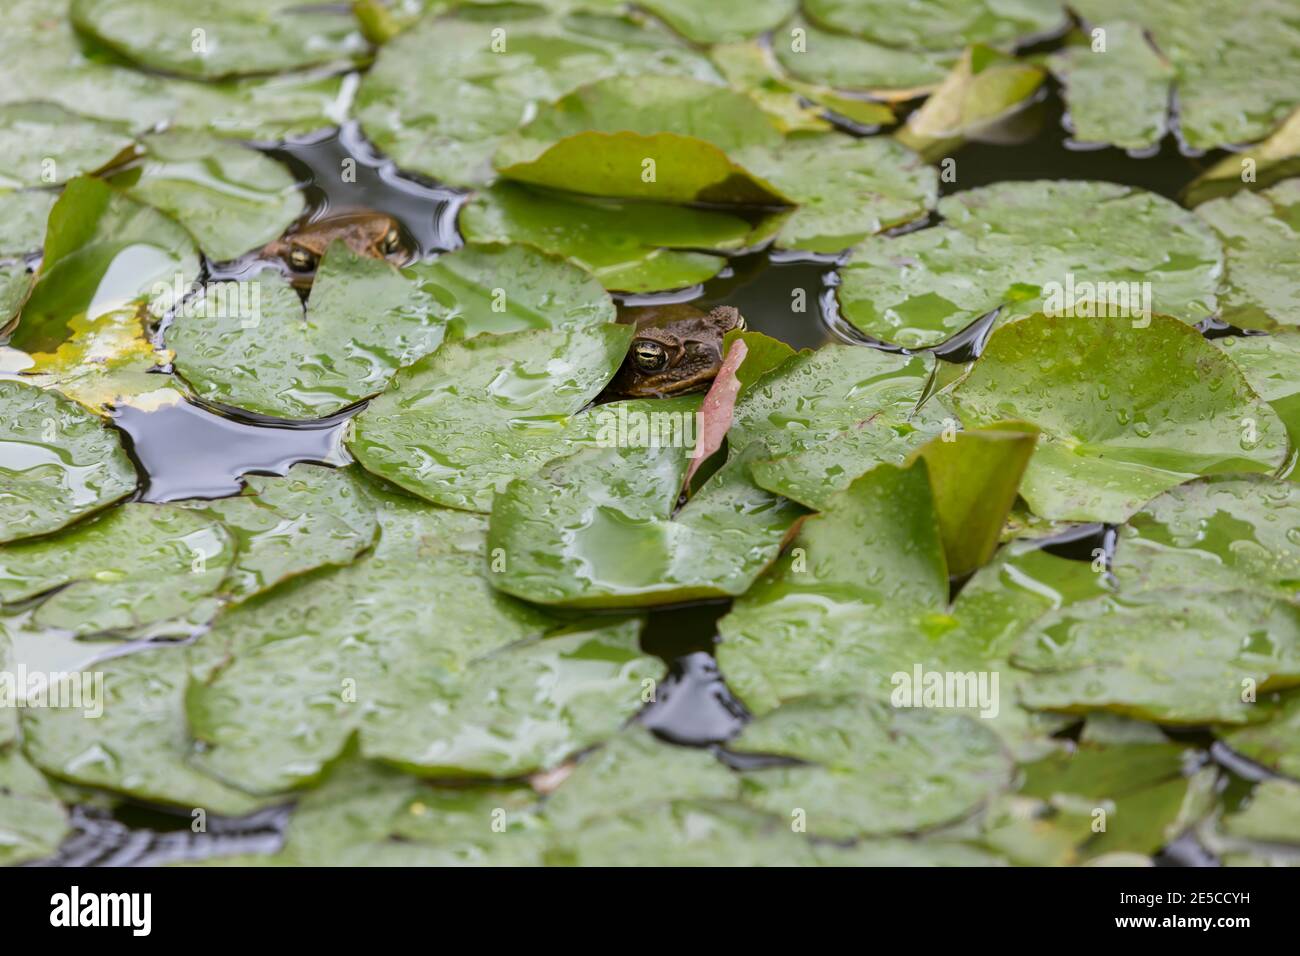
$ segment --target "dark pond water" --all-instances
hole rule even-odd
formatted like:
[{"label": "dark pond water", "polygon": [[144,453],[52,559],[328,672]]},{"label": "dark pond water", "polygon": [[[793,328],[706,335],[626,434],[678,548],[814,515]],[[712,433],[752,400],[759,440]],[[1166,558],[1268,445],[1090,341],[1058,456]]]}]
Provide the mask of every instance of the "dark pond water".
[{"label": "dark pond water", "polygon": [[[243,474],[282,474],[296,462],[345,463],[338,439],[353,410],[318,423],[294,424],[254,418],[188,403],[154,412],[124,409],[116,418],[146,479],[140,494],[147,501],[237,494]],[[309,203],[307,219],[356,208],[379,210],[399,220],[412,247],[423,257],[462,245],[454,222],[464,194],[402,173],[377,153],[353,124],[288,143],[262,145],[267,153],[287,164],[301,180]],[[997,133],[997,141],[971,142],[957,154],[956,181],[942,186],[946,193],[1003,181],[1064,178],[1105,180],[1147,189],[1174,199],[1216,156],[1185,155],[1171,136],[1155,154],[1138,158],[1115,149],[1072,149],[1057,89],[1048,89],[1043,97]],[[733,258],[722,273],[699,288],[665,297],[637,297],[626,304],[668,299],[738,307],[752,328],[804,349],[836,340],[875,346],[840,319],[835,305],[836,263],[834,258],[762,253]],[[716,746],[735,735],[748,717],[719,674],[713,656],[717,620],[728,611],[728,601],[651,612],[642,644],[672,667],[655,700],[637,719],[665,739],[683,745]],[[152,864],[240,852],[271,852],[279,847],[289,808],[275,808],[238,820],[210,818],[207,834],[190,833],[190,819],[147,807],[121,806],[111,810],[79,806],[74,813],[75,833],[48,863],[80,865]],[[1060,556],[1091,561],[1094,547],[1113,548],[1114,529],[1091,524],[1040,543]],[[1229,787],[1243,787],[1261,771],[1207,737],[1192,737],[1187,742],[1202,749],[1198,758],[1224,767]],[[977,356],[993,324],[990,315],[935,350],[940,359],[965,362]],[[1213,865],[1216,861],[1189,836],[1167,846],[1156,862],[1169,865]],[[252,259],[205,267],[209,279],[237,279],[259,266]]]}]

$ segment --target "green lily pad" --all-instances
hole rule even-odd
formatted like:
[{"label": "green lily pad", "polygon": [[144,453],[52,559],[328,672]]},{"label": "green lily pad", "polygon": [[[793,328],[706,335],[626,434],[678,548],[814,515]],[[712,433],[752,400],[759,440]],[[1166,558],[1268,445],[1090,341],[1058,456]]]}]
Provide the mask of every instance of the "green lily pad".
[{"label": "green lily pad", "polygon": [[1101,597],[1068,606],[1042,617],[1023,634],[1011,659],[1016,666],[1035,673],[1021,688],[1022,701],[1031,708],[1073,713],[1104,711],[1175,725],[1192,725],[1214,722],[1241,724],[1267,716],[1244,698],[1252,687],[1264,691],[1300,685],[1300,607],[1251,592],[1166,589],[1116,597]]},{"label": "green lily pad", "polygon": [[1000,532],[1016,498],[1020,481],[1037,441],[1034,429],[1017,430],[1018,423],[1010,422],[998,427],[958,432],[949,440],[943,435],[921,447],[914,455],[926,459],[949,575],[962,576],[973,572],[988,562],[999,544]]},{"label": "green lily pad", "polygon": [[200,0],[180,6],[161,0],[72,0],[70,14],[73,25],[144,69],[203,79],[293,70],[320,65],[345,65],[364,57],[368,49],[349,10],[328,7],[306,8],[296,0]]},{"label": "green lily pad", "polygon": [[805,0],[804,7],[810,17],[834,30],[864,37],[886,45],[905,48],[940,50],[959,48],[975,43],[1008,42],[1054,32],[1065,23],[1065,14],[1058,0],[1026,0],[1013,4],[1005,4],[992,0],[933,0],[901,6],[884,0]]},{"label": "green lily pad", "polygon": [[13,604],[53,591],[33,613],[36,625],[65,629],[79,635],[99,634],[186,633],[207,617],[188,623],[180,620],[206,607],[235,561],[235,544],[227,530],[214,520],[179,506],[128,503],[52,536],[31,541],[11,543],[0,549],[0,603]]},{"label": "green lily pad", "polygon": [[1158,145],[1169,130],[1169,97],[1175,69],[1148,41],[1141,27],[1132,22],[1122,21],[1097,25],[1104,33],[1105,49],[1095,49],[1090,36],[1078,44],[1069,46],[1047,58],[1051,68],[1064,85],[1074,139],[1083,143],[1104,143],[1131,150],[1149,149]]},{"label": "green lily pad", "polygon": [[592,199],[533,190],[519,184],[503,183],[481,193],[462,208],[458,224],[466,238],[471,242],[524,243],[573,262],[592,273],[607,289],[631,292],[648,292],[686,287],[700,283],[716,275],[727,262],[722,256],[694,250],[734,251],[747,246],[753,228],[747,220],[721,211],[663,204]]},{"label": "green lily pad", "polygon": [[64,708],[28,708],[23,711],[22,722],[25,751],[34,764],[50,776],[84,786],[102,788],[151,803],[228,815],[246,815],[269,802],[243,793],[202,772],[189,763],[193,745],[185,725],[183,703],[192,667],[210,666],[211,658],[200,647],[168,647],[138,652],[89,665],[86,672],[102,675],[102,716],[88,720],[80,710]]},{"label": "green lily pad", "polygon": [[503,785],[439,788],[382,765],[346,758],[330,769],[326,782],[300,799],[288,826],[284,848],[273,860],[282,865],[311,866],[426,866],[537,865],[544,847],[544,838],[533,811],[536,795],[528,787]]},{"label": "green lily pad", "polygon": [[1010,865],[1006,858],[979,847],[956,841],[933,839],[882,838],[859,841],[846,848],[837,844],[817,844],[816,852],[821,865],[841,867],[1002,867]]},{"label": "green lily pad", "polygon": [[935,403],[917,407],[934,363],[928,357],[896,355],[862,347],[832,344],[815,351],[797,354],[747,388],[738,401],[728,442],[736,450],[755,445],[762,449],[750,470],[760,486],[817,510],[826,506],[830,498],[879,462],[901,463],[912,451],[941,430],[948,414]]},{"label": "green lily pad", "polygon": [[1123,591],[1183,586],[1194,580],[1201,591],[1238,590],[1294,599],[1300,591],[1300,486],[1264,476],[1238,477],[1224,476],[1183,484],[1155,498],[1129,519],[1119,533],[1112,569]]},{"label": "green lily pad", "polygon": [[1255,725],[1228,729],[1219,737],[1233,750],[1270,769],[1293,778],[1300,779],[1300,693],[1290,692],[1284,695],[1278,713],[1266,722]]},{"label": "green lily pad", "polygon": [[1144,322],[1147,311],[1168,314],[1193,324],[1217,312],[1216,289],[1224,257],[1215,235],[1195,215],[1152,193],[1110,183],[1078,181],[1004,182],[955,194],[938,201],[941,224],[900,236],[869,238],[858,247],[843,271],[838,297],[843,317],[866,334],[908,347],[935,345],[996,308],[1013,317],[1052,310],[1086,316],[1103,312],[1134,315],[1134,322]]},{"label": "green lily pad", "polygon": [[746,168],[761,176],[798,205],[782,222],[775,239],[777,246],[821,253],[839,252],[876,233],[923,217],[937,203],[938,173],[908,149],[888,137],[858,139],[830,132],[791,136],[775,147],[750,147],[737,154]]},{"label": "green lily pad", "polygon": [[720,0],[704,7],[693,0],[646,0],[638,5],[659,17],[688,39],[696,43],[709,44],[732,42],[757,36],[780,24],[797,7],[797,0]]},{"label": "green lily pad", "polygon": [[1026,106],[1043,83],[1046,73],[1039,67],[1002,54],[987,46],[977,45],[966,50],[946,78],[918,110],[910,115],[905,126],[896,133],[897,139],[927,159],[934,160],[957,149],[964,141]]},{"label": "green lily pad", "polygon": [[[1120,522],[1157,494],[1196,476],[1239,471],[1272,471],[1286,459],[1285,433],[1275,413],[1249,388],[1237,367],[1193,329],[1167,316],[1152,315],[1149,326],[1134,328],[1129,318],[1053,318],[1039,315],[998,328],[970,374],[953,390],[952,397],[967,427],[987,425],[1012,416],[1039,426],[1043,435],[1025,474],[1020,492],[1036,514],[1049,519]],[[1243,430],[1243,419],[1252,419],[1254,431]]]},{"label": "green lily pad", "polygon": [[789,822],[731,801],[680,801],[607,816],[553,842],[544,861],[549,865],[612,867],[623,866],[700,867],[734,866],[738,867],[815,865],[813,843],[791,829]]},{"label": "green lily pad", "polygon": [[717,73],[704,55],[695,51],[669,31],[653,23],[588,12],[553,14],[528,6],[462,7],[451,16],[427,17],[383,47],[357,92],[357,116],[372,142],[402,167],[456,186],[483,185],[491,179],[489,160],[502,137],[514,131],[539,104],[553,102],[580,85],[613,76],[679,75],[717,83]]},{"label": "green lily pad", "polygon": [[[1119,0],[1080,0],[1069,4],[1089,25],[1131,21],[1150,34],[1152,44],[1173,65],[1179,132],[1187,144],[1197,150],[1260,140],[1295,107],[1295,88],[1300,81],[1300,30],[1293,21],[1294,10],[1287,0],[1264,0],[1251,6],[1248,16],[1239,8],[1209,0],[1152,0],[1139,6]],[[1115,99],[1111,106],[1118,111],[1138,106],[1136,101]],[[1270,64],[1268,70],[1260,71],[1261,62]]]},{"label": "green lily pad", "polygon": [[[605,628],[542,638],[556,626],[553,618],[493,590],[488,579],[483,518],[389,496],[380,511],[381,537],[376,550],[348,566],[308,574],[224,613],[204,640],[226,648],[233,660],[212,680],[193,689],[187,705],[194,736],[208,744],[200,763],[214,774],[257,792],[272,792],[313,782],[359,730],[362,753],[432,776],[515,776],[554,764],[613,733],[641,704],[642,679],[660,679],[663,665],[639,654],[635,647],[639,621],[618,621]],[[413,605],[408,596],[418,591],[422,601]]]},{"label": "green lily pad", "polygon": [[43,245],[47,220],[51,209],[59,196],[56,192],[43,190],[0,190],[0,258],[7,259],[16,258],[39,251]]},{"label": "green lily pad", "polygon": [[633,334],[630,326],[609,323],[571,329],[528,331],[452,342],[397,374],[390,388],[356,417],[348,448],[364,468],[418,495],[445,506],[488,512],[495,494],[512,478],[530,474],[548,460],[568,451],[574,443],[594,440],[595,417],[576,415],[599,394],[620,366]]},{"label": "green lily pad", "polygon": [[93,415],[60,396],[12,380],[0,379],[0,446],[4,451],[0,468],[4,489],[0,499],[0,543],[52,533],[134,492],[138,477],[115,431],[108,429]]},{"label": "green lily pad", "polygon": [[1300,240],[1300,179],[1290,179],[1260,193],[1242,192],[1230,197],[1203,203],[1195,213],[1212,226],[1223,242],[1225,258],[1221,319],[1240,328],[1263,329],[1300,325],[1300,270],[1290,252]]},{"label": "green lily pad", "polygon": [[[4,102],[49,101],[80,115],[122,122],[138,133],[163,125],[197,129],[226,136],[273,140],[334,125],[342,121],[348,99],[343,75],[317,71],[214,82],[197,82],[138,71],[106,57],[85,40],[66,16],[67,0],[60,0],[55,10],[47,0],[14,0],[6,6],[5,32],[0,41],[0,97]],[[182,31],[186,45],[192,43],[191,23]]]},{"label": "green lily pad", "polygon": [[1272,779],[1261,781],[1252,792],[1249,803],[1245,808],[1224,818],[1223,826],[1229,836],[1273,843],[1300,845],[1300,784],[1285,780]]},{"label": "green lily pad", "polygon": [[1267,401],[1285,424],[1293,452],[1300,447],[1300,381],[1297,376],[1300,365],[1300,330],[1283,329],[1269,335],[1230,336],[1214,339],[1215,344],[1223,349],[1240,369],[1253,389]]},{"label": "green lily pad", "polygon": [[926,466],[919,461],[906,469],[880,464],[835,498],[825,512],[807,519],[772,571],[759,580],[719,623],[718,663],[731,689],[752,713],[765,713],[785,700],[811,694],[865,693],[882,700],[892,698],[899,674],[910,680],[919,664],[923,671],[1000,673],[996,718],[985,710],[984,718],[1020,746],[1033,750],[1031,723],[1013,707],[1009,691],[1017,678],[1004,659],[1023,628],[1050,609],[1104,592],[1101,578],[1086,565],[1032,549],[1007,549],[966,584],[953,608],[948,610],[948,574]]},{"label": "green lily pad", "polygon": [[[1267,139],[1243,151],[1231,153],[1207,169],[1185,188],[1182,195],[1187,206],[1194,207],[1210,199],[1227,196],[1246,189],[1259,190],[1300,174],[1300,109],[1296,109]],[[1248,182],[1247,171],[1253,174]]]},{"label": "green lily pad", "polygon": [[780,132],[755,101],[745,95],[714,83],[674,76],[613,76],[584,86],[541,108],[535,117],[500,143],[493,162],[502,176],[534,185],[596,196],[675,203],[781,204],[786,198],[769,182],[751,172],[735,157],[747,147],[775,147],[781,140]]},{"label": "green lily pad", "polygon": [[[613,319],[613,304],[598,284],[574,267],[521,247],[470,247],[400,271],[384,261],[362,257],[336,241],[323,258],[305,309],[288,280],[274,270],[264,270],[255,280],[256,297],[248,296],[252,308],[187,309],[168,329],[167,342],[177,351],[176,368],[203,399],[284,419],[322,418],[383,390],[397,370],[436,350],[450,321],[458,321],[463,333],[602,323]],[[357,315],[370,316],[368,330],[358,326]]]},{"label": "green lily pad", "polygon": [[743,753],[775,755],[805,761],[808,765],[772,767],[743,773],[742,800],[786,820],[802,810],[810,834],[839,839],[913,832],[957,820],[971,813],[1010,784],[1014,766],[997,735],[977,720],[961,714],[945,714],[930,710],[898,710],[861,696],[796,698],[749,724],[729,748]]},{"label": "green lily pad", "polygon": [[282,165],[256,151],[200,133],[175,131],[143,137],[145,153],[139,164],[113,177],[111,182],[134,197],[165,212],[186,227],[210,259],[230,260],[277,237],[302,214],[306,204],[293,175]]},{"label": "green lily pad", "polygon": [[32,187],[58,184],[80,175],[97,171],[134,147],[131,131],[118,122],[77,115],[52,102],[12,102],[0,107],[0,149],[7,158],[4,172],[0,174],[0,187]]},{"label": "green lily pad", "polygon": [[615,737],[594,753],[582,759],[573,772],[545,802],[542,814],[551,825],[561,830],[577,830],[598,818],[679,800],[728,800],[739,796],[740,778],[708,751],[662,743],[643,728],[632,727]]},{"label": "green lily pad", "polygon": [[16,746],[0,747],[0,866],[12,865],[51,855],[69,831],[66,813],[45,779],[25,758]]},{"label": "green lily pad", "polygon": [[904,49],[824,29],[800,17],[795,17],[773,32],[772,47],[781,66],[797,79],[836,88],[868,91],[888,99],[908,100],[941,83],[958,54],[955,50]]},{"label": "green lily pad", "polygon": [[375,511],[362,485],[347,471],[299,463],[283,478],[247,476],[245,495],[211,501],[187,502],[182,506],[220,522],[236,539],[237,558],[221,588],[222,594],[241,601],[291,578],[328,565],[346,565],[374,544],[379,530]]},{"label": "green lily pad", "polygon": [[803,509],[753,485],[743,456],[714,473],[682,508],[675,510],[690,460],[690,449],[669,444],[607,447],[602,443],[548,463],[532,477],[515,479],[494,499],[488,537],[490,551],[503,555],[505,568],[492,582],[500,590],[538,604],[591,608],[634,607],[742,595],[778,554],[788,530]]},{"label": "green lily pad", "polygon": [[180,225],[157,210],[125,196],[99,180],[83,177],[70,181],[50,212],[41,269],[9,344],[28,352],[51,352],[69,337],[68,322],[82,316],[89,320],[148,299],[159,311],[175,302],[175,288],[187,289],[199,274],[199,256],[190,235]]}]

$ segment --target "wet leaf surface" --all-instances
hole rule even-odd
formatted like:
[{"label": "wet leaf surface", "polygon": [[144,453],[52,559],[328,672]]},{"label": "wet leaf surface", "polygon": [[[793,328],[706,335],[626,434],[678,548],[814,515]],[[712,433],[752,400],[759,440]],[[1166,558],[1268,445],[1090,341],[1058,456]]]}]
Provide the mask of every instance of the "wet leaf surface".
[{"label": "wet leaf surface", "polygon": [[133,493],[137,482],[136,472],[115,431],[106,428],[95,416],[62,397],[16,381],[0,380],[0,446],[3,450],[0,467],[3,484],[0,505],[0,541],[11,541],[52,533]]},{"label": "wet leaf surface", "polygon": [[[1021,494],[1042,518],[1121,522],[1153,496],[1197,475],[1274,470],[1286,457],[1284,430],[1275,414],[1249,387],[1238,369],[1190,327],[1162,315],[1152,316],[1148,327],[1135,327],[1131,318],[1081,320],[1038,315],[997,329],[972,373],[954,390],[953,399],[964,423],[971,428],[1014,416],[1038,426],[1043,433],[1023,479]],[[1243,418],[1255,423],[1253,431],[1242,424]]]},{"label": "wet leaf surface", "polygon": [[68,831],[65,809],[54,795],[45,779],[24,757],[17,746],[0,747],[0,865],[11,865],[45,857],[54,851]]},{"label": "wet leaf surface", "polygon": [[129,155],[134,143],[129,130],[120,123],[77,115],[49,102],[13,102],[0,107],[0,149],[7,158],[5,173],[0,173],[0,185],[11,188],[49,186],[108,166],[120,153]]},{"label": "wet leaf surface", "polygon": [[606,386],[622,362],[633,332],[629,326],[606,323],[566,330],[536,330],[453,342],[400,373],[389,390],[356,417],[349,447],[363,468],[435,503],[469,510],[490,511],[493,497],[511,479],[533,473],[547,461],[594,439],[599,422],[594,414],[579,414]]},{"label": "wet leaf surface", "polygon": [[[1032,181],[1000,184],[957,193],[939,201],[941,224],[896,237],[879,237],[862,242],[844,269],[838,296],[844,317],[865,334],[911,348],[937,344],[999,307],[1005,315],[1021,316],[1052,307],[1053,283],[1062,308],[1077,303],[1076,315],[1131,314],[1141,321],[1141,306],[1194,323],[1217,311],[1216,290],[1224,256],[1212,232],[1192,214],[1153,194],[1109,183]],[[1142,282],[1149,282],[1149,302],[1142,303],[1140,296]],[[1140,232],[1131,228],[1134,220],[1146,224]]]},{"label": "wet leaf surface", "polygon": [[[534,476],[515,479],[493,501],[488,542],[491,553],[501,552],[505,567],[492,581],[498,589],[535,603],[573,607],[635,607],[731,596],[742,594],[776,557],[791,525],[804,511],[778,496],[754,486],[747,473],[749,461],[743,455],[713,474],[682,508],[676,509],[691,450],[666,442],[662,445],[587,448],[546,464]],[[649,411],[649,415],[675,414],[691,423],[697,410],[693,400],[678,400],[676,412]]]}]

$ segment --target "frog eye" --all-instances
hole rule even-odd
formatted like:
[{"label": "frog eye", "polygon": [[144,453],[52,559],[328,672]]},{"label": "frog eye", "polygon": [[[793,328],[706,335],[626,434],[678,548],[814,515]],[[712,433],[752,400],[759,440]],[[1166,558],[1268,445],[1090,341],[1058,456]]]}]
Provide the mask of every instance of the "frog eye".
[{"label": "frog eye", "polygon": [[398,252],[401,248],[401,236],[399,230],[395,225],[388,230],[383,239],[383,248],[386,254],[391,254]]},{"label": "frog eye", "polygon": [[662,370],[667,365],[668,355],[666,349],[661,344],[651,341],[640,341],[633,344],[632,357],[637,367],[642,371],[653,372]]},{"label": "frog eye", "polygon": [[288,263],[291,269],[298,272],[309,272],[316,268],[316,256],[308,250],[301,247],[294,247],[290,252],[288,258]]},{"label": "frog eye", "polygon": [[743,315],[737,315],[736,322],[734,328],[740,331],[747,331],[748,329],[747,323]]}]

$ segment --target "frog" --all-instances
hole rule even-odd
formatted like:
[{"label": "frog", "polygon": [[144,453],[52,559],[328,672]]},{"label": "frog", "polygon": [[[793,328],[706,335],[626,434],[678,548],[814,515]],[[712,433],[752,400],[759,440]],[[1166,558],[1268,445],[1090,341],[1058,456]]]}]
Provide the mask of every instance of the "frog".
[{"label": "frog", "polygon": [[267,244],[261,251],[261,257],[282,259],[294,275],[296,282],[309,282],[328,246],[335,240],[341,240],[356,254],[376,258],[388,259],[400,264],[408,258],[400,226],[395,219],[385,214],[369,210],[359,210],[334,215],[309,223]]},{"label": "frog", "polygon": [[707,312],[687,304],[672,304],[622,309],[620,321],[635,325],[636,331],[623,363],[606,390],[607,396],[619,398],[669,397],[707,390],[718,373],[723,361],[723,339],[729,331],[746,329],[745,320],[738,310],[729,306],[718,306]]}]

